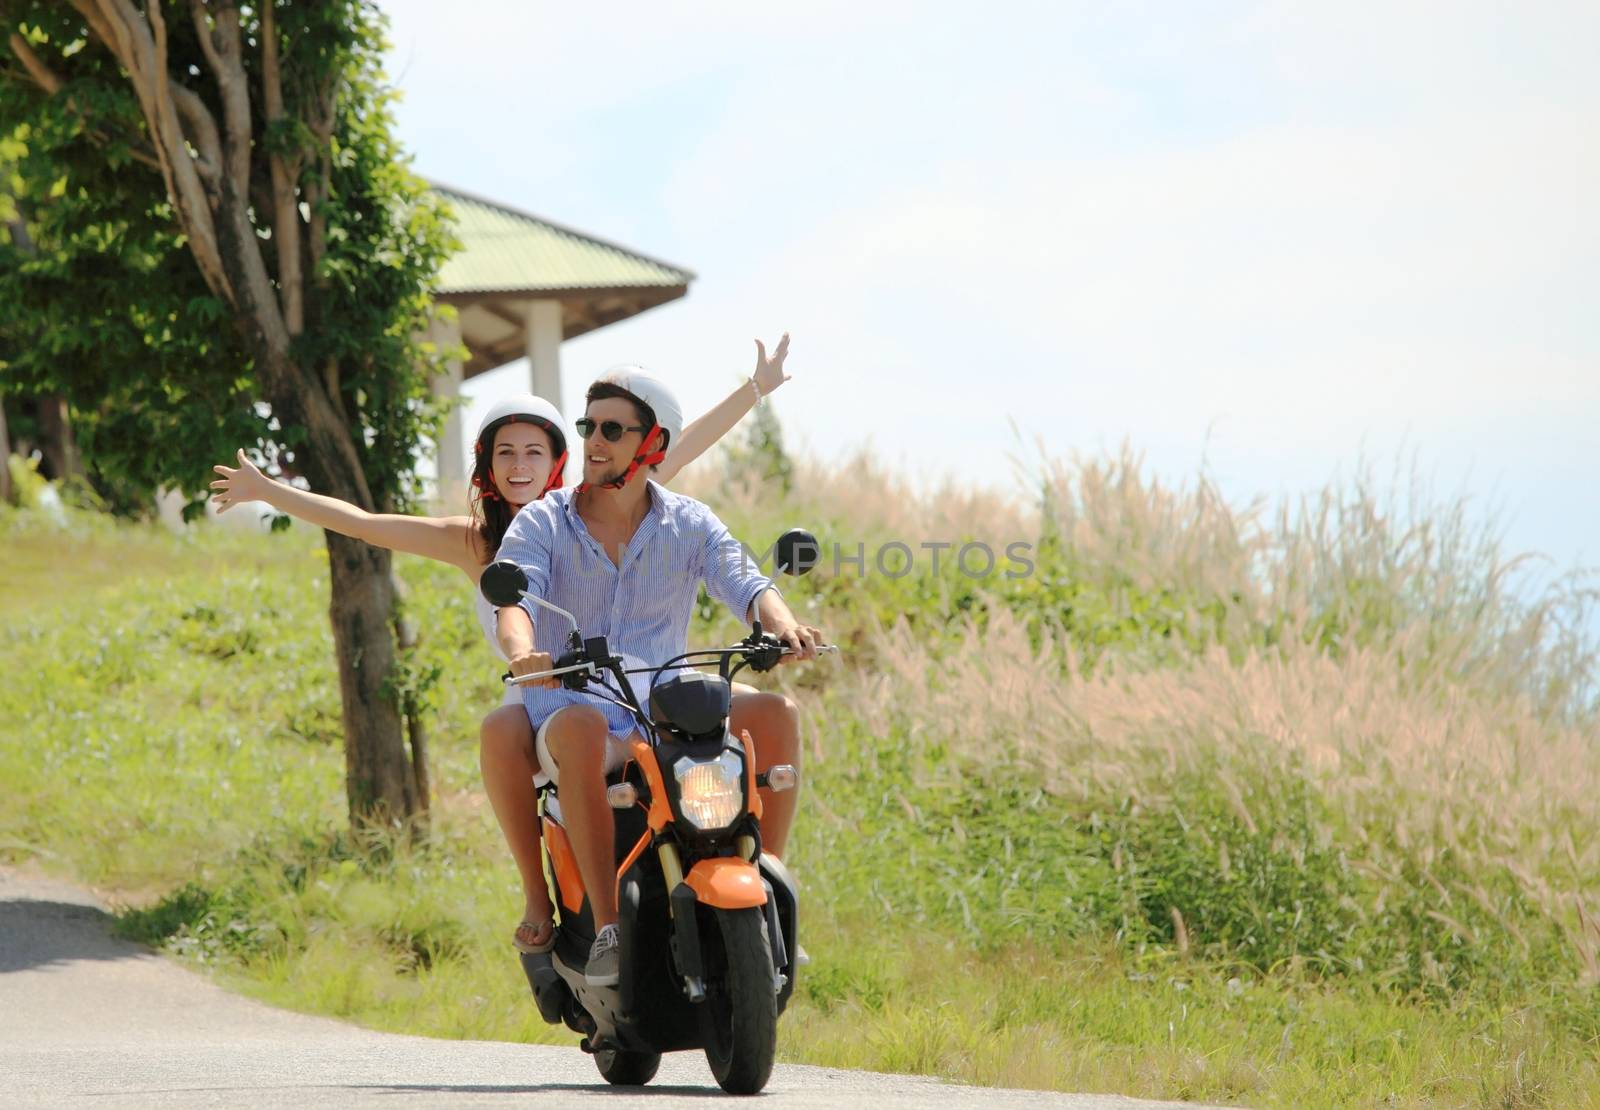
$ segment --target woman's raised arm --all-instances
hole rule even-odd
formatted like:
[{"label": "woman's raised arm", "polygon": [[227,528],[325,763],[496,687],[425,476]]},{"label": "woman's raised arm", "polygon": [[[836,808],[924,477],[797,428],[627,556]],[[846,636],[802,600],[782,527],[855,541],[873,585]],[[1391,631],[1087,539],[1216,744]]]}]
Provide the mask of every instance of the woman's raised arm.
[{"label": "woman's raised arm", "polygon": [[710,410],[684,428],[677,442],[669,444],[667,456],[654,475],[655,480],[665,484],[729,432],[754,406],[759,398],[771,393],[792,377],[784,371],[784,362],[788,354],[789,334],[785,333],[769,358],[763,343],[757,339],[758,359],[753,376]]},{"label": "woman's raised arm", "polygon": [[210,484],[219,515],[235,505],[258,500],[304,522],[384,548],[418,555],[456,566],[475,578],[481,567],[481,556],[473,539],[471,519],[464,517],[434,518],[372,513],[338,499],[298,489],[270,478],[249,460],[242,449],[237,453],[238,468],[218,465],[213,468],[221,477]]}]

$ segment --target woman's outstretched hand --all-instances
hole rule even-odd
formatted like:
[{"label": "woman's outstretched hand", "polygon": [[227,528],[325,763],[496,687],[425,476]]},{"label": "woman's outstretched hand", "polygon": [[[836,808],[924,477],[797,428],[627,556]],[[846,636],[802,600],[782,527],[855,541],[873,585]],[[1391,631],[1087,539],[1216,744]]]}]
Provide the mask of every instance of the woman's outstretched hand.
[{"label": "woman's outstretched hand", "polygon": [[237,504],[266,499],[264,495],[273,482],[246,457],[244,450],[240,449],[237,454],[238,468],[233,468],[220,464],[214,466],[214,471],[222,477],[211,483],[212,501],[220,514]]},{"label": "woman's outstretched hand", "polygon": [[769,395],[780,386],[791,379],[792,375],[785,372],[784,365],[788,351],[790,336],[785,332],[770,357],[760,339],[755,340],[758,351],[758,359],[753,377],[763,397]]}]

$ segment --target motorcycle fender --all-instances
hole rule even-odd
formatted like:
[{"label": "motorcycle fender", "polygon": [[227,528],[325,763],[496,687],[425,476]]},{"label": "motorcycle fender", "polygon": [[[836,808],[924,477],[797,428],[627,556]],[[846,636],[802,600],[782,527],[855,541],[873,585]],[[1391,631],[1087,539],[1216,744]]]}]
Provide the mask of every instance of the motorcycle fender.
[{"label": "motorcycle fender", "polygon": [[576,860],[563,827],[546,816],[543,820],[545,846],[550,858],[562,906],[574,915],[581,911],[586,894]]},{"label": "motorcycle fender", "polygon": [[694,891],[698,902],[714,907],[724,909],[738,909],[762,906],[767,902],[766,889],[757,867],[748,860],[723,857],[702,860],[694,864],[685,878],[685,883]]}]

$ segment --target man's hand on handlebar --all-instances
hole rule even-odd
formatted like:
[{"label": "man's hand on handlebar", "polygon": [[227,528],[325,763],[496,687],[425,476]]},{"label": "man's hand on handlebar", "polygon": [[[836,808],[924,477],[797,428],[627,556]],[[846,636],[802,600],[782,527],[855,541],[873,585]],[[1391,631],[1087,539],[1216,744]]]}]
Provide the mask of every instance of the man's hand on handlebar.
[{"label": "man's hand on handlebar", "polygon": [[821,630],[808,626],[796,624],[784,629],[774,629],[772,634],[790,649],[779,658],[780,665],[817,659],[819,646],[823,644]]},{"label": "man's hand on handlebar", "polygon": [[[513,656],[510,661],[510,669],[512,677],[551,670],[554,665],[552,657],[549,653],[530,650]],[[520,685],[549,689],[559,688],[561,684],[560,678],[555,676]]]},{"label": "man's hand on handlebar", "polygon": [[782,654],[778,661],[783,664],[815,660],[822,640],[820,630],[801,623],[776,589],[766,589],[757,595],[754,616],[770,634],[790,649]]}]

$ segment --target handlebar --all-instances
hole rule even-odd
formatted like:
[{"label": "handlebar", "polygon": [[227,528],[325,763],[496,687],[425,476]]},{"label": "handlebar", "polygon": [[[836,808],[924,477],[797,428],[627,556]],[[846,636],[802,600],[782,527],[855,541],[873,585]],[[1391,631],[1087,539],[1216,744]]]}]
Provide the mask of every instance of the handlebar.
[{"label": "handlebar", "polygon": [[508,671],[502,675],[502,683],[508,686],[525,684],[543,679],[565,675],[582,673],[587,677],[594,677],[599,673],[593,663],[583,663],[517,676]]},{"label": "handlebar", "polygon": [[[750,636],[728,648],[690,651],[652,667],[625,669],[623,657],[612,654],[605,636],[585,637],[572,613],[528,592],[526,572],[514,562],[498,560],[485,569],[480,577],[480,588],[485,598],[498,607],[507,607],[526,600],[559,616],[571,627],[564,652],[550,669],[517,676],[507,672],[501,676],[504,686],[524,685],[556,679],[567,689],[584,690],[593,680],[606,690],[605,675],[614,676],[622,687],[607,696],[645,720],[645,714],[630,686],[629,674],[652,673],[651,692],[666,672],[674,668],[707,665],[709,656],[717,659],[720,678],[729,681],[746,666],[759,673],[773,669],[785,655],[795,655],[795,650],[762,629],[760,620],[752,621]],[[815,538],[797,528],[780,537],[779,547],[795,548],[788,554],[796,555],[801,540],[815,546]],[[815,559],[785,556],[781,561],[788,573],[802,574],[809,570]],[[838,646],[818,644],[817,653],[838,653]]]},{"label": "handlebar", "polygon": [[[795,654],[795,649],[769,634],[758,643],[742,642],[725,649],[705,649],[687,654],[660,666],[629,669],[623,673],[655,673],[691,655],[741,655],[752,668],[759,671],[769,670],[776,660],[765,666],[757,665],[762,656],[771,653],[776,657]],[[580,661],[515,677],[509,670],[500,677],[505,686],[523,685],[561,676],[575,676],[563,679],[563,684],[575,689],[580,688],[591,678],[599,677],[600,670],[593,661]],[[833,644],[820,644],[815,647],[818,654],[827,653],[838,654],[841,648]],[[563,656],[563,663],[571,656]]]}]

